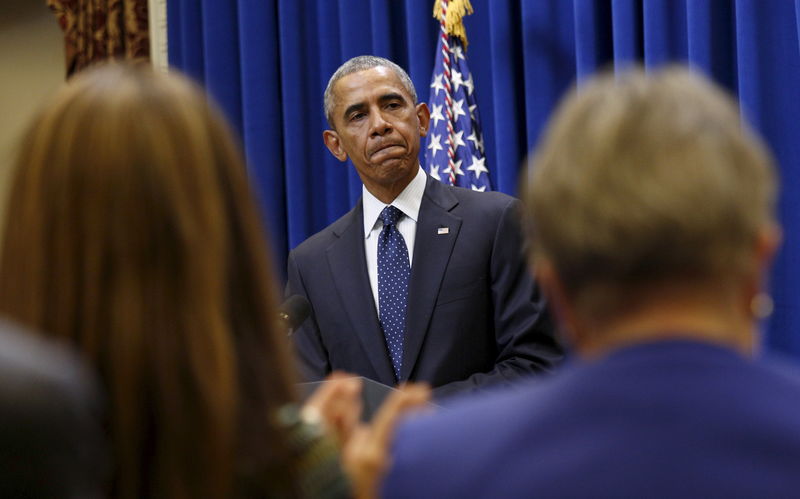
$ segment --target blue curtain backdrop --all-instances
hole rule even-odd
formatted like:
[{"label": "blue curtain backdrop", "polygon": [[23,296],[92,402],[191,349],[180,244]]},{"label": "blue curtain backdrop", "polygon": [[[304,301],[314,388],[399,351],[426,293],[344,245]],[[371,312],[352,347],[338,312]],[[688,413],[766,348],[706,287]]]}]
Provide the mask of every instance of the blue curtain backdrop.
[{"label": "blue curtain backdrop", "polygon": [[[779,210],[786,236],[771,282],[777,308],[767,328],[767,346],[800,357],[800,212],[797,199],[800,192],[800,49],[800,0],[471,0],[476,13],[465,20],[470,45],[467,55],[474,78],[492,182],[496,189],[514,194],[520,163],[535,142],[555,104],[569,86],[612,64],[617,69],[636,62],[650,68],[673,62],[684,62],[708,75],[737,95],[745,116],[765,136],[779,164],[783,184]],[[283,272],[287,251],[346,212],[360,196],[360,183],[352,166],[339,163],[325,150],[320,134],[326,128],[321,99],[327,80],[340,63],[353,56],[369,53],[391,58],[409,71],[421,97],[427,101],[438,27],[431,14],[433,0],[168,0],[169,55],[171,64],[198,79],[221,105],[242,136],[252,175],[262,197],[263,209],[273,243],[278,271]]]}]

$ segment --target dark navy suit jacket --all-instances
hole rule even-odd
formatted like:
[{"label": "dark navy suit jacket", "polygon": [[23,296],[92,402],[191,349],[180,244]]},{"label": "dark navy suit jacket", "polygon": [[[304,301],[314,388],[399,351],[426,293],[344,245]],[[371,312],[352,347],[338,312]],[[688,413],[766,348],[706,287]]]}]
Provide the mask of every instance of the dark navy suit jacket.
[{"label": "dark navy suit jacket", "polygon": [[800,385],[796,373],[752,362],[731,350],[702,343],[671,341],[629,347],[594,363],[566,367],[551,379],[456,404],[434,415],[413,420],[399,429],[393,453],[394,466],[383,486],[385,499],[404,498],[783,498],[800,496]]},{"label": "dark navy suit jacket", "polygon": [[[519,201],[502,193],[481,193],[449,186],[428,177],[418,217],[403,350],[402,379],[426,381],[436,388],[435,396],[500,383],[549,368],[562,357],[562,351],[553,338],[553,327],[542,296],[527,271],[519,220]],[[365,260],[362,202],[358,203],[350,212],[294,249],[289,255],[287,295],[299,294],[307,297],[311,305],[311,316],[293,335],[302,370],[308,380],[320,379],[333,370],[343,370],[393,386],[395,380],[370,286]]]}]

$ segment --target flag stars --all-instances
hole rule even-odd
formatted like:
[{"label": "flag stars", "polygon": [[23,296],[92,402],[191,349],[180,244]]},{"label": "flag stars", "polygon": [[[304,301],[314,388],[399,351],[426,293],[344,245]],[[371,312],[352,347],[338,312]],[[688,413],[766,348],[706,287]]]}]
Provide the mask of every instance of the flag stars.
[{"label": "flag stars", "polygon": [[474,143],[474,149],[475,149],[482,153],[484,152],[484,145],[482,136],[477,136],[474,128],[472,132],[466,139]]},{"label": "flag stars", "polygon": [[474,143],[474,148],[477,149],[478,147],[478,138],[474,129],[473,129],[471,133],[466,139]]},{"label": "flag stars", "polygon": [[439,93],[439,91],[443,91],[445,89],[444,85],[442,81],[443,77],[443,73],[441,73],[434,76],[434,80],[430,86],[433,89],[435,89],[436,95],[437,97]]},{"label": "flag stars", "polygon": [[441,181],[441,177],[439,174],[439,165],[433,163],[430,167],[430,176],[436,179],[437,180]]},{"label": "flag stars", "polygon": [[431,134],[429,142],[427,148],[432,151],[432,156],[435,156],[437,151],[443,150],[441,143],[441,135],[437,134]]},{"label": "flag stars", "polygon": [[[454,161],[452,172],[456,174],[457,175],[462,175],[463,177],[464,173],[461,168],[461,163],[462,165],[463,160],[459,160],[455,162]],[[449,168],[445,169],[444,173],[449,175],[451,173],[451,169],[448,165],[448,167]]]},{"label": "flag stars", "polygon": [[453,93],[458,92],[459,86],[464,85],[464,81],[463,81],[461,73],[454,69],[451,74],[451,82],[453,86]]},{"label": "flag stars", "polygon": [[488,170],[485,165],[485,157],[478,157],[474,155],[471,155],[472,160],[472,164],[466,169],[475,173],[476,180],[480,180],[481,173],[487,173],[488,175]]},{"label": "flag stars", "polygon": [[[464,80],[462,84],[466,87],[468,91],[468,95],[472,95],[474,90],[474,82],[471,73],[470,73],[467,80]],[[472,114],[472,107],[470,107],[470,110]]]},{"label": "flag stars", "polygon": [[454,120],[457,120],[459,116],[467,116],[463,108],[464,103],[464,99],[460,99],[453,102],[452,111]]},{"label": "flag stars", "polygon": [[466,145],[462,137],[463,137],[464,132],[463,130],[458,132],[453,135],[453,143],[456,148],[459,147],[466,147]]},{"label": "flag stars", "polygon": [[450,50],[454,57],[453,61],[457,61],[459,59],[465,60],[465,57],[463,49],[460,45],[456,44],[450,49]]},{"label": "flag stars", "polygon": [[440,105],[433,104],[431,113],[430,117],[434,122],[434,127],[438,126],[438,122],[445,119],[442,113],[443,108],[444,104]]}]

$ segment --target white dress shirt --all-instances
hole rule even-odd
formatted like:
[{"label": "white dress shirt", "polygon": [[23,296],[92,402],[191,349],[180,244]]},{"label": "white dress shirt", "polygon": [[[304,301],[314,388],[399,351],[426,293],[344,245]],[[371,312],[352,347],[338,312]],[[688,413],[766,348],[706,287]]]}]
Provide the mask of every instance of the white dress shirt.
[{"label": "white dress shirt", "polygon": [[[427,178],[427,176],[421,166],[416,176],[396,198],[390,203],[405,214],[397,224],[397,228],[403,237],[408,251],[409,265],[413,265],[413,254],[418,216]],[[362,185],[362,198],[365,241],[365,249],[368,273],[376,307],[379,311],[377,254],[378,237],[384,225],[378,216],[387,205],[380,201]]]}]

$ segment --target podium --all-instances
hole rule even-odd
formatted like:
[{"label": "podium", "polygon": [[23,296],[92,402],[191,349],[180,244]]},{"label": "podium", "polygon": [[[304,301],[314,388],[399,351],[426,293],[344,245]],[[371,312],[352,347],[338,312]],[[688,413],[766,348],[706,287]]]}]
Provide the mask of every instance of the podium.
[{"label": "podium", "polygon": [[[390,395],[396,389],[373,380],[360,376],[358,376],[362,383],[362,389],[361,393],[362,407],[361,419],[364,423],[370,421],[386,397]],[[300,394],[304,402],[317,388],[323,385],[327,381],[319,381],[315,382],[306,382],[298,384]]]}]

